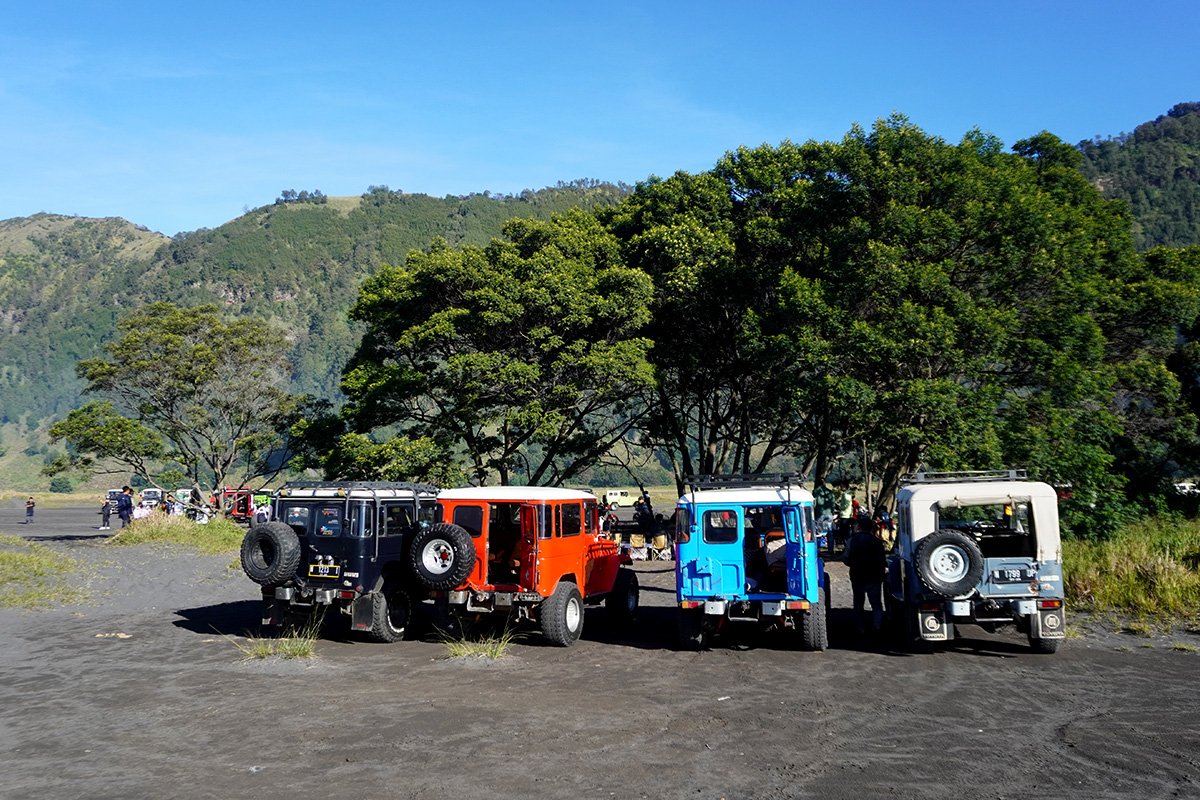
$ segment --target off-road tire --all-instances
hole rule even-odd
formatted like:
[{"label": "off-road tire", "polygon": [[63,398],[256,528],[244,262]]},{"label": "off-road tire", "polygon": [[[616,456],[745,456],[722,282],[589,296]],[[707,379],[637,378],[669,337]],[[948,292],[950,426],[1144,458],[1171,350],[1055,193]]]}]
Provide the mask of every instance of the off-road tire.
[{"label": "off-road tire", "polygon": [[370,630],[366,632],[367,638],[375,642],[390,643],[401,641],[412,628],[413,605],[408,593],[399,587],[386,584],[373,605],[373,613]]},{"label": "off-road tire", "polygon": [[966,594],[975,588],[983,577],[984,567],[984,557],[978,545],[971,537],[960,531],[949,529],[942,529],[922,539],[917,546],[913,561],[916,575],[925,592],[934,596],[952,598]]},{"label": "off-road tire", "polygon": [[241,565],[247,576],[253,581],[265,587],[273,587],[282,585],[294,577],[301,558],[301,545],[296,532],[283,522],[269,522],[251,528],[244,537],[240,552]]},{"label": "off-road tire", "polygon": [[679,609],[677,613],[677,640],[679,649],[689,651],[700,651],[708,646],[710,639],[709,631],[707,631],[703,611],[699,609]]},{"label": "off-road tire", "polygon": [[539,620],[542,632],[548,641],[560,646],[566,647],[572,645],[579,639],[582,632],[584,620],[584,606],[579,590],[572,582],[560,581],[551,596],[542,602],[539,608]]},{"label": "off-road tire", "polygon": [[621,622],[630,622],[635,618],[639,605],[640,595],[639,582],[635,572],[626,568],[619,568],[611,591],[605,599],[605,607],[612,618]]},{"label": "off-road tire", "polygon": [[1039,654],[1053,654],[1057,652],[1060,640],[1036,637],[1029,635],[1028,640],[1032,651]]},{"label": "off-road tire", "polygon": [[825,651],[828,647],[828,634],[827,605],[823,601],[810,606],[809,610],[799,613],[798,627],[803,648],[810,651]]},{"label": "off-road tire", "polygon": [[432,590],[451,590],[461,585],[471,573],[476,557],[474,544],[468,532],[462,527],[449,523],[438,523],[418,532],[414,538],[410,552],[410,565],[413,575],[420,584]]}]

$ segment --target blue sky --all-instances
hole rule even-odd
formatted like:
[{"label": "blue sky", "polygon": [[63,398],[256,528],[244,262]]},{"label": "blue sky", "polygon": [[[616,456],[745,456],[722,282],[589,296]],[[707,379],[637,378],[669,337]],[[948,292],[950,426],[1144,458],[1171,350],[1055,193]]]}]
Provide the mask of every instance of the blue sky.
[{"label": "blue sky", "polygon": [[372,185],[435,195],[517,191],[584,177],[633,183],[652,174],[705,170],[739,145],[840,138],[850,128],[899,111],[927,131],[955,142],[973,126],[995,134],[1007,144],[1046,129],[1069,142],[1126,131],[1183,101],[1200,101],[1200,66],[1192,40],[1200,26],[1200,2],[800,2],[449,2],[419,5],[399,2],[46,2],[7,4],[0,39],[0,219],[43,212],[120,217],[168,234],[221,224],[292,189],[319,189],[329,195],[358,195]]}]

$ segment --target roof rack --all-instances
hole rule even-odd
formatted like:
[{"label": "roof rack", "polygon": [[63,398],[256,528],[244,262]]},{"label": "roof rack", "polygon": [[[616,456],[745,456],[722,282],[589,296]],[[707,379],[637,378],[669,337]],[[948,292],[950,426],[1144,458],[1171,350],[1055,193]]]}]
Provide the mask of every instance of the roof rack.
[{"label": "roof rack", "polygon": [[440,491],[437,487],[427,484],[410,482],[334,480],[332,481],[290,481],[284,484],[280,489],[308,489],[312,490],[319,489],[343,490],[348,493],[353,490],[365,490],[369,491],[388,490],[405,490],[417,493],[426,492],[436,494]]},{"label": "roof rack", "polygon": [[777,487],[803,483],[803,476],[798,473],[791,473],[734,474],[728,475],[690,475],[684,476],[684,480],[694,491],[698,489],[725,489],[759,487]]},{"label": "roof rack", "polygon": [[1001,480],[1027,480],[1027,471],[1023,469],[1008,469],[1005,470],[947,471],[922,471],[907,474],[902,477],[902,483],[908,484],[921,483],[983,482]]}]

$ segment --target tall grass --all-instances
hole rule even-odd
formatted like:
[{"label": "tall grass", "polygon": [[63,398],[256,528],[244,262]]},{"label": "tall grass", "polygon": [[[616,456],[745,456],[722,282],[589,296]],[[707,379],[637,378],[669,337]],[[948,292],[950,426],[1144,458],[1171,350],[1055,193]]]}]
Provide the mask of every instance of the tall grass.
[{"label": "tall grass", "polygon": [[206,554],[219,554],[238,550],[245,535],[246,530],[230,520],[218,517],[201,526],[183,516],[174,516],[155,513],[149,517],[132,522],[129,527],[117,530],[107,543],[114,545],[131,545],[155,542],[178,544],[193,547]]},{"label": "tall grass", "polygon": [[18,536],[0,535],[0,607],[13,607],[31,609],[82,601],[86,595],[77,582],[69,579],[80,570],[79,562],[42,544],[28,541]]},{"label": "tall grass", "polygon": [[1124,526],[1112,539],[1100,542],[1063,541],[1063,555],[1067,597],[1073,607],[1089,610],[1126,612],[1142,616],[1200,618],[1200,520],[1186,520],[1170,517],[1153,517]]}]

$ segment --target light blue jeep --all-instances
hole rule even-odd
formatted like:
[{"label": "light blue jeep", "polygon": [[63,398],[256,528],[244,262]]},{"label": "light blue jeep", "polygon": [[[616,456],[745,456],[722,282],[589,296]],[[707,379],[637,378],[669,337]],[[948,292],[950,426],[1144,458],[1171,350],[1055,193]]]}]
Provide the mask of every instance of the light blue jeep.
[{"label": "light blue jeep", "polygon": [[790,476],[770,476],[707,476],[689,480],[690,490],[678,500],[675,545],[679,638],[681,646],[692,650],[703,647],[727,623],[750,623],[797,631],[803,648],[822,651],[828,646],[827,623],[829,588],[814,530],[813,496]]},{"label": "light blue jeep", "polygon": [[1056,491],[1048,484],[1026,480],[1023,470],[963,473],[919,473],[906,480],[897,495],[897,543],[889,562],[885,600],[892,629],[907,641],[942,641],[954,639],[957,624],[974,624],[990,632],[1012,624],[1025,633],[1035,652],[1054,653],[1065,634],[1064,590]]}]

